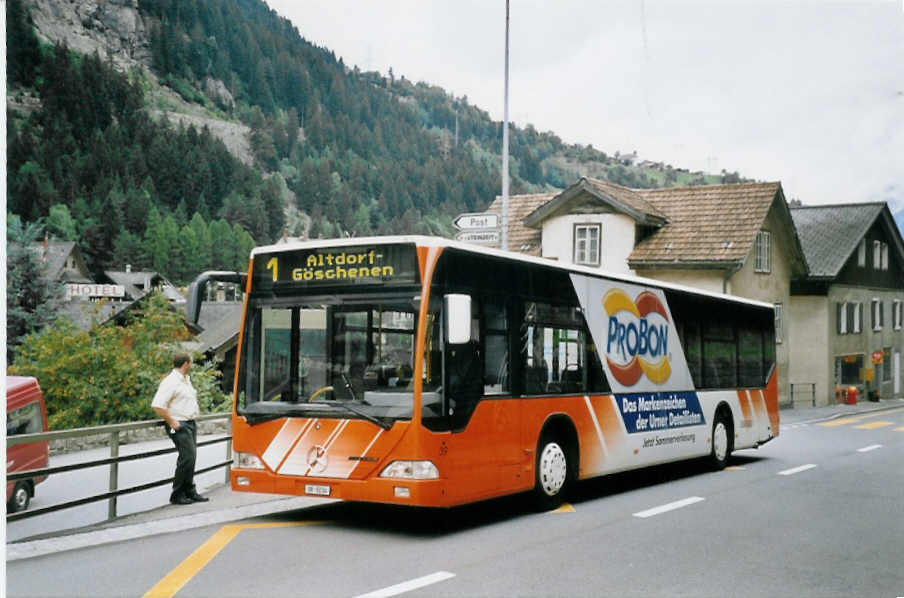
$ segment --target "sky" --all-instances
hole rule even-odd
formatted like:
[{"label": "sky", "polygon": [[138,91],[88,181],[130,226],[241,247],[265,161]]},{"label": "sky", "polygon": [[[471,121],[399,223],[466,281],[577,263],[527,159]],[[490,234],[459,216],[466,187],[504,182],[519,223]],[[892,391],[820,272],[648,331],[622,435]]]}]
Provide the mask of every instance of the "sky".
[{"label": "sky", "polygon": [[[781,181],[787,199],[798,199],[808,205],[889,201],[894,212],[904,208],[904,1],[768,0],[555,0],[510,0],[509,116],[513,123],[555,133],[566,143],[590,144],[608,154],[638,152],[639,158],[714,173],[724,170],[762,181]],[[503,120],[504,101],[505,0],[265,0],[275,11],[293,22],[306,40],[330,49],[351,66],[434,84]]]}]

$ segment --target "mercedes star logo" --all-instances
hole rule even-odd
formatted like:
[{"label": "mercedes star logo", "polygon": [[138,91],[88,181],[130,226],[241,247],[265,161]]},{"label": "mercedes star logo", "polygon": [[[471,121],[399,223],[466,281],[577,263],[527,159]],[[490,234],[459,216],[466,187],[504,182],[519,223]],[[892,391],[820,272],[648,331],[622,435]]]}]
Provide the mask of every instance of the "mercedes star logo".
[{"label": "mercedes star logo", "polygon": [[312,473],[321,473],[327,468],[328,462],[327,450],[322,445],[314,445],[309,450],[307,454],[307,462],[310,467]]}]

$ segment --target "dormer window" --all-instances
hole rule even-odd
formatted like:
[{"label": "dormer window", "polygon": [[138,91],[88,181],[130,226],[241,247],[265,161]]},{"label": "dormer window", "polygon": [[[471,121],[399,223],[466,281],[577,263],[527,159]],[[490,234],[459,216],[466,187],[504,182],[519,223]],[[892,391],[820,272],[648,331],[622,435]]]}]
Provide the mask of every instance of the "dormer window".
[{"label": "dormer window", "polygon": [[576,224],[574,227],[574,233],[573,262],[577,264],[595,266],[600,266],[600,246],[601,224]]}]

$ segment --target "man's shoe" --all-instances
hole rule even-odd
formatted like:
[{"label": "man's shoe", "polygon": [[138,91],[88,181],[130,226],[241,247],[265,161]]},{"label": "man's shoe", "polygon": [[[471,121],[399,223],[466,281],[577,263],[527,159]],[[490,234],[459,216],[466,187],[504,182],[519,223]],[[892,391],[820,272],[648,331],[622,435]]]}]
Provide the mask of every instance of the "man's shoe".
[{"label": "man's shoe", "polygon": [[210,499],[201,495],[197,493],[193,493],[193,494],[188,495],[188,499],[192,502],[208,502]]},{"label": "man's shoe", "polygon": [[170,498],[170,503],[176,505],[188,505],[193,504],[194,501],[192,499],[185,496],[175,496]]}]

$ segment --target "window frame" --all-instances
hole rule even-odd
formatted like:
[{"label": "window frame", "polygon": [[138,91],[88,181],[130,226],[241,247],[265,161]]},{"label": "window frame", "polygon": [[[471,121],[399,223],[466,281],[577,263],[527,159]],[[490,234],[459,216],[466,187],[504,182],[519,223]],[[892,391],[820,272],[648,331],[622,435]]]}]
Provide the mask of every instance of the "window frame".
[{"label": "window frame", "polygon": [[755,260],[754,269],[756,273],[771,273],[772,260],[771,258],[772,254],[771,231],[762,230],[757,232],[755,243]]},{"label": "window frame", "polygon": [[783,303],[774,303],[775,325],[775,343],[780,345],[783,341],[783,333],[784,311]]},{"label": "window frame", "polygon": [[858,247],[858,263],[857,261],[859,267],[866,267],[866,240],[867,239],[863,238],[860,243]]},{"label": "window frame", "polygon": [[878,298],[874,297],[871,302],[871,322],[873,331],[880,331],[883,329],[884,321],[884,306],[882,301]]},{"label": "window frame", "polygon": [[[573,229],[572,260],[574,264],[580,265],[593,266],[597,267],[601,265],[601,245],[602,227],[601,223],[573,223]],[[584,259],[579,259],[579,240],[578,235],[581,230],[588,231],[592,230],[596,232],[596,251],[595,260],[591,259],[595,256],[590,255],[590,247],[591,239],[588,237],[580,241],[585,244],[584,251]]]}]

